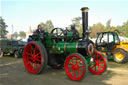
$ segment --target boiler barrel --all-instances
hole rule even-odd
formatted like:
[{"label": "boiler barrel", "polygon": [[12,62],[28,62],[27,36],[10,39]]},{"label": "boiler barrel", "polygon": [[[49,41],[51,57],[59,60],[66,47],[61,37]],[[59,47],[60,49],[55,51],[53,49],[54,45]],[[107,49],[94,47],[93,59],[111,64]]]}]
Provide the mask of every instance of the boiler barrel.
[{"label": "boiler barrel", "polygon": [[90,53],[91,51],[91,54],[94,50],[93,42],[89,40],[88,41],[84,40],[79,40],[81,41],[69,42],[60,42],[55,45],[54,46],[52,52],[55,53],[61,54],[62,53],[70,53],[68,54],[75,53],[79,53],[83,55],[84,56],[91,56]]}]

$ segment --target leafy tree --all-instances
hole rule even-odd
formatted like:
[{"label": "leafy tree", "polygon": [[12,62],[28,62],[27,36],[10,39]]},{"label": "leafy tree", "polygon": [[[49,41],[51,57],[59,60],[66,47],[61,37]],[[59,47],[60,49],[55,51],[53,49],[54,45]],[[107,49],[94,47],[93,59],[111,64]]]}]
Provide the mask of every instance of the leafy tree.
[{"label": "leafy tree", "polygon": [[80,17],[76,17],[72,19],[72,23],[76,25],[79,25],[82,18]]},{"label": "leafy tree", "polygon": [[40,24],[43,28],[46,32],[47,30],[45,28],[45,24],[46,23],[42,22]]},{"label": "leafy tree", "polygon": [[45,30],[46,28],[48,32],[51,32],[52,29],[54,29],[54,27],[51,20],[47,20],[45,24]]},{"label": "leafy tree", "polygon": [[111,32],[115,32],[113,31],[118,30],[115,26],[111,26],[113,27],[110,27],[109,31]]},{"label": "leafy tree", "polygon": [[8,32],[6,29],[7,26],[6,23],[5,23],[3,18],[1,16],[0,18],[0,37],[5,37]]},{"label": "leafy tree", "polygon": [[104,28],[105,28],[103,24],[99,23],[98,24],[94,24],[91,28],[90,26],[91,32],[90,37],[93,38],[95,38],[97,34],[97,32],[104,32]]},{"label": "leafy tree", "polygon": [[120,30],[122,32],[123,36],[128,37],[128,21],[126,21],[122,26]]},{"label": "leafy tree", "polygon": [[26,37],[26,33],[24,31],[20,31],[19,34],[19,35],[21,38],[25,38]]},{"label": "leafy tree", "polygon": [[118,26],[115,28],[119,31],[119,35],[122,36],[125,34],[122,32],[122,26]]},{"label": "leafy tree", "polygon": [[[76,17],[72,19],[72,24],[75,25],[75,26],[78,31],[80,35],[81,37],[82,35],[82,30],[83,32],[82,28],[82,24],[80,22],[82,18],[80,17]],[[70,26],[71,26],[71,25],[70,24]]]},{"label": "leafy tree", "polygon": [[51,32],[52,29],[54,29],[54,26],[51,20],[47,20],[46,23],[41,22],[40,24],[46,32]]},{"label": "leafy tree", "polygon": [[81,26],[82,27],[80,22],[82,18],[80,17],[76,17],[72,19],[72,25],[73,23],[76,27],[76,29],[80,30]]}]

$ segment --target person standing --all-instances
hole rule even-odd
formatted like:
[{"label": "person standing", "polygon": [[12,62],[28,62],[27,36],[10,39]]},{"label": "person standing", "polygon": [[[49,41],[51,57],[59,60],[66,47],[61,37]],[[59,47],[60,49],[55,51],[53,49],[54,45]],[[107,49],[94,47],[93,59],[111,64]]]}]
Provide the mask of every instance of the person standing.
[{"label": "person standing", "polygon": [[29,37],[27,40],[27,42],[29,42],[33,41],[32,36],[30,34]]}]

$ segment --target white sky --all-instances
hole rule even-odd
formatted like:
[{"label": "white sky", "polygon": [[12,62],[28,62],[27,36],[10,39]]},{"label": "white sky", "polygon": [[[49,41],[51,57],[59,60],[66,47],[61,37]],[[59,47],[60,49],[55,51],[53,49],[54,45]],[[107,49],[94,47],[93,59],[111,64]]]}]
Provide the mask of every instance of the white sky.
[{"label": "white sky", "polygon": [[11,34],[12,32],[12,24],[14,27],[14,32],[17,31],[17,32],[22,31],[26,31],[29,29],[30,25],[33,29],[37,27],[37,26],[40,22],[44,22],[47,20],[51,19],[55,27],[65,27],[71,24],[71,19],[75,17],[81,16],[81,10],[80,12],[81,7],[88,7],[90,8],[89,13],[89,26],[90,26],[99,22],[102,22],[105,26],[106,21],[110,19],[112,20],[111,25],[118,26],[116,25],[121,25],[128,20],[128,0],[1,0],[0,3],[0,16],[2,16],[5,20],[8,26],[7,31],[8,29]]}]

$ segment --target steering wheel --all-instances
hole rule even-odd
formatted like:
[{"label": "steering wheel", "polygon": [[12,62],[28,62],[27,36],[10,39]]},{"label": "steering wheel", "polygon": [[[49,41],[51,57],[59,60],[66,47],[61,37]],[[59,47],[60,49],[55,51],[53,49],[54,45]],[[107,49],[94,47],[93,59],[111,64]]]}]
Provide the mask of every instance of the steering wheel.
[{"label": "steering wheel", "polygon": [[51,34],[55,37],[53,38],[59,39],[57,38],[61,39],[59,38],[64,38],[64,34],[65,34],[63,29],[61,28],[54,28],[51,32]]}]

